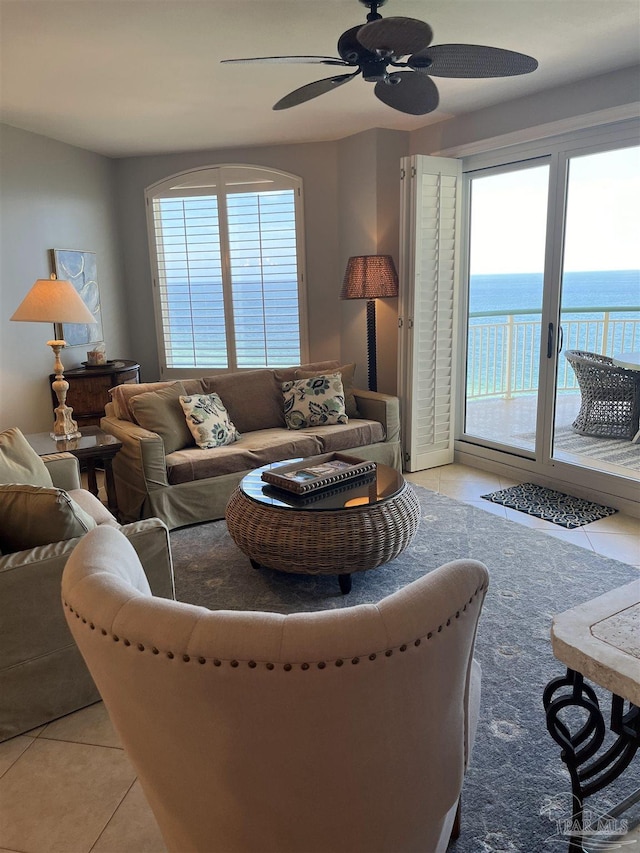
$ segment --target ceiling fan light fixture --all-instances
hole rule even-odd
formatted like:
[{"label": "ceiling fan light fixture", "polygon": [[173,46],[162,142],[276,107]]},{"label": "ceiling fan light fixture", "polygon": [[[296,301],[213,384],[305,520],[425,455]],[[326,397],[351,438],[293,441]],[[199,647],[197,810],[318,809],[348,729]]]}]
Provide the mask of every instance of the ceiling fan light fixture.
[{"label": "ceiling fan light fixture", "polygon": [[387,78],[386,63],[382,60],[375,60],[370,62],[361,62],[360,68],[361,68],[363,79],[368,82],[378,82],[383,81]]}]

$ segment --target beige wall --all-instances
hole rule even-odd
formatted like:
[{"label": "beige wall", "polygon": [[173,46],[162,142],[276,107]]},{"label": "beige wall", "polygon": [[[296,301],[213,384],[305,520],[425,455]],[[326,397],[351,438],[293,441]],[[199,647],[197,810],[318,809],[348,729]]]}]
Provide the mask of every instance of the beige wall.
[{"label": "beige wall", "polygon": [[[342,275],[349,256],[367,254],[391,254],[397,266],[399,261],[399,239],[400,159],[408,153],[409,135],[403,132],[375,129],[341,140],[338,149],[339,218],[340,226],[339,248]],[[378,391],[388,393],[397,393],[397,298],[376,301]],[[356,300],[344,300],[340,307],[342,338],[341,360],[345,363],[353,361],[357,362],[356,385],[367,388],[367,346],[366,301]]]},{"label": "beige wall", "polygon": [[340,353],[340,327],[336,320],[340,281],[340,266],[337,254],[338,228],[338,195],[336,165],[337,150],[335,142],[314,144],[217,150],[161,156],[126,158],[116,162],[125,280],[129,310],[129,328],[134,354],[144,367],[144,378],[148,380],[158,379],[159,372],[151,286],[151,273],[144,202],[144,190],[155,182],[192,168],[233,163],[260,165],[282,170],[302,177],[304,184],[305,216],[306,274],[309,316],[310,358],[314,360],[338,358]]},{"label": "beige wall", "polygon": [[[143,190],[157,181],[191,168],[232,163],[262,165],[299,175],[304,181],[306,271],[309,326],[309,356],[312,361],[333,358],[358,362],[356,383],[366,388],[367,370],[365,302],[340,301],[340,292],[346,261],[350,255],[383,252],[397,256],[398,238],[399,190],[391,189],[397,182],[399,159],[408,147],[408,133],[375,130],[336,142],[248,148],[122,159],[116,163],[125,283],[129,304],[129,328],[136,359],[142,363],[144,379],[157,379],[159,374]],[[379,301],[380,389],[395,391],[396,383],[397,313],[396,300]]]},{"label": "beige wall", "polygon": [[[54,337],[53,325],[37,323],[10,322],[9,318],[35,281],[50,274],[49,248],[79,249],[96,252],[105,342],[108,355],[124,358],[131,357],[127,330],[122,321],[127,312],[122,283],[115,203],[114,162],[105,157],[5,125],[0,125],[0,222],[1,232],[0,281],[0,429],[18,425],[24,432],[51,430],[53,418],[48,377],[53,367],[53,354],[45,343]],[[74,347],[63,351],[63,362],[66,368],[77,366],[86,358],[87,347]]]},{"label": "beige wall", "polygon": [[[434,154],[465,146],[476,145],[483,140],[497,140],[496,145],[512,144],[522,136],[529,139],[590,125],[593,120],[602,123],[638,114],[640,67],[634,67],[598,76],[467,114],[431,125],[411,133],[410,144],[411,154]],[[521,133],[531,128],[531,133]]]}]

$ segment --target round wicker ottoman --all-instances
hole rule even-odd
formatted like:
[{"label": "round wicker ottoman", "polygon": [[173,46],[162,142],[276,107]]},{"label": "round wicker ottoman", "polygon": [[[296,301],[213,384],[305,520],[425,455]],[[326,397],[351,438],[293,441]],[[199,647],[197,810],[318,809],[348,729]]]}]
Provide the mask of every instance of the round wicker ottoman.
[{"label": "round wicker ottoman", "polygon": [[375,480],[365,485],[343,490],[337,499],[334,495],[305,506],[291,505],[274,494],[274,490],[261,480],[262,471],[275,467],[270,465],[255,470],[245,477],[231,496],[226,509],[226,521],[229,532],[235,543],[250,559],[255,568],[261,566],[288,573],[334,574],[338,576],[342,593],[348,593],[351,588],[351,574],[375,568],[397,557],[410,543],[416,531],[420,517],[420,507],[413,489],[396,470],[378,463]]}]

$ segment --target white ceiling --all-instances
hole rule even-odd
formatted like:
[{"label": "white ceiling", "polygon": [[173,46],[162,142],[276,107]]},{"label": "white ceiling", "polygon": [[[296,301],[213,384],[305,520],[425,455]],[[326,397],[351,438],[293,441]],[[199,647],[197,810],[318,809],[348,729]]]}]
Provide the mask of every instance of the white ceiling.
[{"label": "white ceiling", "polygon": [[382,16],[408,16],[427,21],[435,31],[434,43],[474,43],[506,48],[535,56],[541,64],[536,72],[521,77],[487,80],[436,80],[441,97],[439,109],[428,116],[412,117],[386,107],[373,96],[373,85],[357,78],[337,90],[286,111],[272,112],[272,104],[289,91],[336,72],[331,67],[307,65],[221,66],[222,58],[291,54],[336,55],[336,39],[345,30],[365,21],[367,9],[356,0],[0,0],[0,119],[9,124],[113,157],[205,149],[338,139],[373,127],[410,130],[459,114],[635,64],[640,61],[639,10],[638,0],[390,0],[381,10]]}]

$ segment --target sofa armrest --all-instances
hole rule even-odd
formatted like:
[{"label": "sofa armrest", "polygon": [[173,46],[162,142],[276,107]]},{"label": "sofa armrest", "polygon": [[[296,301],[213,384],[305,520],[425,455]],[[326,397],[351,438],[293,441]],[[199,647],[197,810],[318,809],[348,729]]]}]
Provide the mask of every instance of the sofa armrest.
[{"label": "sofa armrest", "polygon": [[143,515],[143,507],[151,491],[168,487],[166,460],[163,439],[157,434],[145,429],[130,421],[110,416],[101,418],[100,426],[105,432],[114,436],[122,443],[122,447],[114,457],[113,466],[118,504],[120,515],[124,521],[135,521]]},{"label": "sofa armrest", "polygon": [[354,394],[359,412],[364,419],[379,421],[385,429],[385,442],[396,442],[400,440],[400,406],[398,397],[368,390],[354,389]]},{"label": "sofa armrest", "polygon": [[100,425],[102,430],[114,436],[124,445],[115,457],[121,461],[126,458],[128,464],[133,464],[151,488],[160,488],[168,486],[165,454],[163,440],[158,434],[145,429],[129,421],[113,417],[102,417]]},{"label": "sofa armrest", "polygon": [[81,488],[80,468],[78,459],[70,453],[63,452],[43,456],[42,459],[50,474],[55,487],[68,491]]}]

